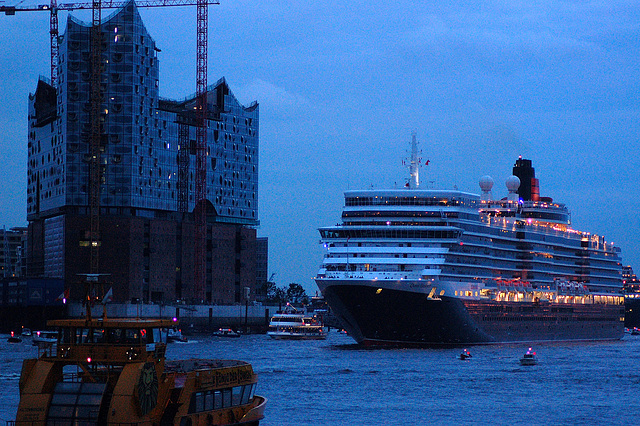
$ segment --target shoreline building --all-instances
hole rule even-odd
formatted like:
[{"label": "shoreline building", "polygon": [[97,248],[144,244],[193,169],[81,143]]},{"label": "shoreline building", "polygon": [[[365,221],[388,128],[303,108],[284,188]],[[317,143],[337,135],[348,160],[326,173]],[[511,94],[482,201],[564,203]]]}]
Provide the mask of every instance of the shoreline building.
[{"label": "shoreline building", "polygon": [[27,227],[14,227],[7,229],[3,226],[0,230],[0,278],[7,278],[22,277],[26,276],[26,270],[25,253],[27,237]]},{"label": "shoreline building", "polygon": [[[206,191],[205,205],[195,205],[195,142],[196,136],[195,95],[182,100],[163,99],[159,94],[159,49],[145,27],[134,2],[130,1],[102,21],[100,133],[100,204],[99,269],[113,288],[114,301],[174,302],[178,300],[221,304],[238,303],[255,300],[256,270],[256,228],[258,224],[258,176],[259,108],[257,102],[245,107],[238,102],[224,78],[208,88]],[[91,124],[91,54],[90,39],[91,25],[69,16],[64,34],[59,39],[58,82],[55,88],[42,76],[29,100],[27,217],[29,224],[27,263],[29,275],[64,279],[73,300],[84,294],[77,275],[90,272],[90,241],[89,180]],[[194,286],[195,226],[194,209],[206,208],[206,273],[204,300],[199,299]]]},{"label": "shoreline building", "polygon": [[256,289],[255,293],[257,302],[266,303],[266,298],[268,275],[268,237],[258,237],[256,240],[256,255],[257,259],[256,270]]}]

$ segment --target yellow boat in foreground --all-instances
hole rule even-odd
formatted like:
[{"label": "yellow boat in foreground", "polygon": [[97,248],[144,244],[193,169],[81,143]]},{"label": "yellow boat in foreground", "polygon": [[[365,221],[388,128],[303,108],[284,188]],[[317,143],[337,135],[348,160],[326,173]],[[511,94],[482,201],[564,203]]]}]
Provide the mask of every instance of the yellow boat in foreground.
[{"label": "yellow boat in foreground", "polygon": [[266,399],[255,394],[257,377],[249,363],[234,360],[194,359],[175,361],[166,361],[166,330],[176,325],[174,321],[158,319],[107,319],[106,315],[99,319],[91,318],[89,308],[86,319],[50,320],[48,326],[59,331],[57,344],[39,350],[38,358],[24,360],[20,381],[20,398],[15,425],[24,425],[257,425],[264,416]]}]

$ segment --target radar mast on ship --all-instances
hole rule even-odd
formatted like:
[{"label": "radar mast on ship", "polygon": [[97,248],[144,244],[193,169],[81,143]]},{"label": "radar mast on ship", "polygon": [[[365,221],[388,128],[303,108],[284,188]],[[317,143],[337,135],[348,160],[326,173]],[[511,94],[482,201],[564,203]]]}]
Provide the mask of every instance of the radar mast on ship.
[{"label": "radar mast on ship", "polygon": [[[418,156],[422,153],[418,149],[418,143],[416,137],[416,133],[414,130],[412,133],[411,151],[411,155],[408,161],[408,166],[410,173],[410,178],[405,186],[410,189],[417,189],[419,186],[419,171],[421,164],[421,158]],[[406,166],[407,163],[403,162]]]}]

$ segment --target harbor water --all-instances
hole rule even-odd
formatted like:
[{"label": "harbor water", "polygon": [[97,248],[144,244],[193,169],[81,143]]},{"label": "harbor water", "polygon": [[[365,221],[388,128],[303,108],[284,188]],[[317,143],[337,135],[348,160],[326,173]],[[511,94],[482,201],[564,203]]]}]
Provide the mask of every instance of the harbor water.
[{"label": "harbor water", "polygon": [[[190,342],[169,344],[167,355],[169,359],[204,358],[240,359],[250,362],[259,376],[258,393],[268,399],[266,416],[260,425],[416,425],[420,424],[625,425],[635,424],[640,414],[640,336],[626,335],[622,341],[593,343],[547,343],[534,345],[540,363],[534,366],[520,366],[518,360],[528,348],[525,344],[498,345],[467,347],[473,356],[464,362],[458,358],[463,348],[435,349],[364,349],[344,334],[332,330],[325,341],[274,341],[265,335],[248,335],[234,339],[204,336],[190,336]],[[0,335],[0,423],[14,419],[18,402],[18,387],[22,359],[36,356],[37,352],[28,339],[18,344],[7,343],[7,335]]]}]

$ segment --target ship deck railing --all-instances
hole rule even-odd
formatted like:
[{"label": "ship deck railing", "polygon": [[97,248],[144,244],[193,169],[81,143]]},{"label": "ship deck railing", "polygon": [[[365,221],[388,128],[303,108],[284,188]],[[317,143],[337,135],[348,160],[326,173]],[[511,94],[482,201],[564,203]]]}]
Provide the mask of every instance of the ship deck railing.
[{"label": "ship deck railing", "polygon": [[[565,230],[556,228],[545,224],[541,224],[534,222],[530,223],[526,222],[525,229],[528,228],[535,232],[540,232],[546,235],[581,241],[585,238],[589,241],[591,249],[599,249],[608,252],[616,252],[616,248],[612,243],[608,243],[596,235],[589,234],[584,232],[568,228]],[[503,218],[485,217],[481,220],[489,225],[494,225],[506,229],[510,229],[514,231],[523,230],[518,224],[523,222],[514,223],[510,222],[505,222]]]}]

